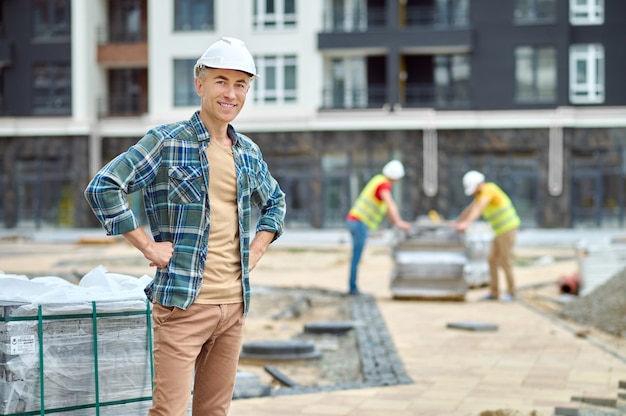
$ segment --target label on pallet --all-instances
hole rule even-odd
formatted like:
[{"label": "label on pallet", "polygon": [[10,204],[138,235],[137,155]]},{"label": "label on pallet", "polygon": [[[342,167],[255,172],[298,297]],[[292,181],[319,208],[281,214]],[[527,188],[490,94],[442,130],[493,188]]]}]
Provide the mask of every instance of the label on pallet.
[{"label": "label on pallet", "polygon": [[10,355],[17,355],[31,353],[36,353],[35,335],[21,335],[19,336],[10,336]]}]

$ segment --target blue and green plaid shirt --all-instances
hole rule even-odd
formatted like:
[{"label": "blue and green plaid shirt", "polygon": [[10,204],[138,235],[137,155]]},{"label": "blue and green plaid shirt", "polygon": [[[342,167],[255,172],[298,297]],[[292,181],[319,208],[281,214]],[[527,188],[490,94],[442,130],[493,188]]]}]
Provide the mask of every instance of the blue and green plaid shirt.
[{"label": "blue and green plaid shirt", "polygon": [[[196,111],[190,120],[159,126],[151,130],[133,146],[103,167],[90,182],[84,193],[89,205],[109,235],[122,234],[136,229],[139,224],[127,201],[127,194],[142,190],[146,213],[154,239],[158,242],[168,241],[173,243],[174,253],[167,268],[157,270],[153,280],[145,289],[148,298],[165,306],[174,306],[185,309],[193,303],[200,291],[207,252],[210,223],[208,192],[210,166],[205,151],[210,141],[210,136]],[[275,233],[275,240],[282,234],[286,210],[284,194],[269,171],[258,146],[246,136],[238,133],[229,125],[228,133],[233,142],[233,151],[236,168],[238,209],[244,304],[244,313],[248,313],[250,297],[249,268],[249,252],[251,228],[251,210],[254,206],[261,211],[255,230]]]}]

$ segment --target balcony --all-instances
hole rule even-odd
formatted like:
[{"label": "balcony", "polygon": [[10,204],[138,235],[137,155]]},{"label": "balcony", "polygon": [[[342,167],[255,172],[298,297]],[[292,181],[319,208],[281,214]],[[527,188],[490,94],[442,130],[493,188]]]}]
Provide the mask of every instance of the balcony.
[{"label": "balcony", "polygon": [[408,84],[405,90],[405,99],[403,105],[406,108],[426,108],[449,109],[464,109],[469,108],[470,103],[469,90],[468,85],[439,86],[430,84]]},{"label": "balcony", "polygon": [[324,24],[323,29],[323,33],[341,33],[366,32],[373,29],[382,28],[386,27],[385,15],[385,11],[384,7],[370,7],[359,13],[348,13],[341,9],[335,9],[328,11],[324,14],[323,21]]},{"label": "balcony", "polygon": [[123,94],[111,94],[107,97],[100,98],[98,104],[98,113],[100,118],[109,117],[135,117],[146,113],[148,109],[148,100],[146,94],[139,93],[133,94],[125,93]]},{"label": "balcony", "polygon": [[406,11],[405,27],[410,28],[421,28],[450,29],[464,29],[469,27],[469,19],[468,10],[459,7],[450,9],[431,6],[407,6]]},{"label": "balcony", "polygon": [[111,22],[105,27],[100,28],[98,34],[98,45],[97,58],[100,65],[111,67],[147,67],[148,61],[147,29],[146,24],[142,21],[140,16],[132,18],[130,14],[124,19],[120,21],[124,23]]},{"label": "balcony", "polygon": [[322,106],[323,109],[365,109],[382,108],[387,104],[386,93],[386,89],[384,85],[378,86],[369,86],[366,88],[355,88],[349,89],[343,88],[323,89]]}]

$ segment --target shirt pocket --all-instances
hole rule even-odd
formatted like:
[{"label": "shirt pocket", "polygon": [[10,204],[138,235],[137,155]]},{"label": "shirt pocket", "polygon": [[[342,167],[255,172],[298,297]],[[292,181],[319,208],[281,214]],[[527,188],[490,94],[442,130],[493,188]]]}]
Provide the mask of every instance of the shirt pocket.
[{"label": "shirt pocket", "polygon": [[203,193],[203,179],[201,167],[187,166],[173,166],[168,169],[169,183],[169,198],[173,203],[182,204],[188,204],[201,200]]}]

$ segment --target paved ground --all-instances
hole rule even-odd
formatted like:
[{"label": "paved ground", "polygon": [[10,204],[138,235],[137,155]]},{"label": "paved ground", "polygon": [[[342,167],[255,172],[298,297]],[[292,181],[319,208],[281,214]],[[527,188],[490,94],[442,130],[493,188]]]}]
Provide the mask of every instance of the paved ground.
[{"label": "paved ground", "polygon": [[[360,281],[363,290],[374,295],[407,372],[414,382],[408,385],[254,399],[236,400],[231,407],[230,416],[275,416],[318,415],[353,416],[478,415],[486,411],[506,410],[509,415],[553,415],[556,407],[576,407],[573,396],[617,398],[619,380],[626,380],[626,361],[609,343],[576,336],[572,328],[520,302],[507,303],[478,301],[486,289],[470,290],[465,302],[402,301],[391,299],[389,278],[393,265],[385,244],[387,236],[373,236],[362,263]],[[37,233],[18,237],[5,234],[0,244],[0,270],[11,273],[21,267],[22,272],[51,270],[79,274],[96,259],[105,260],[108,270],[138,275],[151,272],[132,248],[114,238],[115,243],[99,245],[103,233],[94,231],[67,233]],[[347,236],[343,231],[312,233],[289,231],[270,250],[251,278],[258,284],[291,287],[316,287],[345,290],[347,267]],[[610,238],[611,232],[583,232],[560,230],[550,233],[539,229],[521,233],[517,250],[520,257],[538,259],[544,256],[557,260],[526,264],[516,267],[518,286],[524,286],[556,280],[560,275],[577,269],[572,247],[580,238],[596,240]],[[499,326],[496,332],[473,332],[447,328],[448,323],[463,321],[489,322]],[[121,260],[125,260],[124,270],[115,270]],[[77,258],[83,258],[85,263],[76,263]]]}]

